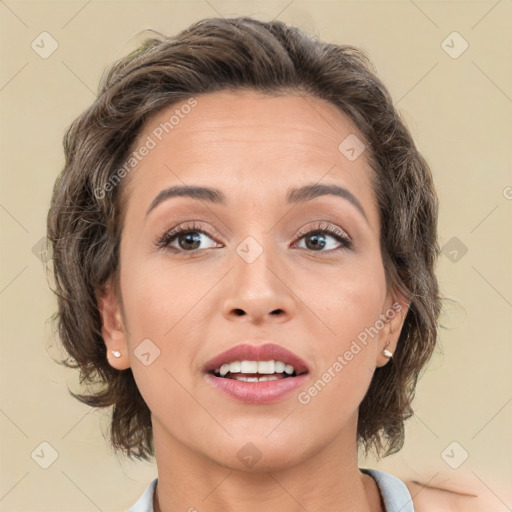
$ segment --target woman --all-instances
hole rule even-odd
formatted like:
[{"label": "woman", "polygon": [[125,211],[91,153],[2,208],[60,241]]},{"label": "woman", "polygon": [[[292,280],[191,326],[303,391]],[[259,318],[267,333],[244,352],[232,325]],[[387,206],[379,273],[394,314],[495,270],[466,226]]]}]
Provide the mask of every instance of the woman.
[{"label": "woman", "polygon": [[138,459],[156,458],[158,475],[130,511],[223,510],[261,510],[414,511],[427,494],[387,473],[357,466],[358,449],[384,456],[400,450],[418,375],[435,348],[441,301],[434,269],[439,250],[437,239],[437,199],[430,170],[366,56],[358,48],[322,43],[283,23],[236,18],[202,20],[174,37],[157,36],[112,66],[103,81],[97,101],[70,126],[65,138],[66,166],[56,183],[48,219],[48,237],[52,245],[61,340],[87,382],[104,384],[102,389],[76,398],[94,407],[113,406],[110,441],[114,449]]}]

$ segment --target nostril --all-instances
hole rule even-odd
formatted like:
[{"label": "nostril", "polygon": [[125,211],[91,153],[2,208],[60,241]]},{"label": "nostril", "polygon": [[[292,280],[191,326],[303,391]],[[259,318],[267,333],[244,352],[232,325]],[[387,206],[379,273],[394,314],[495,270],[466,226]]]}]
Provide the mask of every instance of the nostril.
[{"label": "nostril", "polygon": [[236,309],[234,310],[236,315],[241,316],[245,314],[245,312],[241,309]]}]

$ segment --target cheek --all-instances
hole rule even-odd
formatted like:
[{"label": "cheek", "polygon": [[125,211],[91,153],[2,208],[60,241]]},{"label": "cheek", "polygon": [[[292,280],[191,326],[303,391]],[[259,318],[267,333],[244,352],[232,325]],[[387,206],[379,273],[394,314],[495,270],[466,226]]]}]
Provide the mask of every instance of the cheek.
[{"label": "cheek", "polygon": [[339,269],[322,275],[315,275],[320,285],[313,288],[307,300],[313,305],[313,309],[319,313],[325,321],[333,338],[339,342],[337,346],[341,349],[346,342],[355,338],[366,329],[374,325],[379,318],[386,298],[386,287],[384,271],[381,260],[371,257],[352,261],[350,265],[341,265]]},{"label": "cheek", "polygon": [[335,287],[332,293],[322,296],[325,306],[322,312],[322,318],[329,327],[330,335],[317,337],[318,344],[317,356],[314,374],[309,386],[298,395],[298,401],[314,418],[330,416],[333,420],[331,427],[335,431],[354,414],[365,395],[375,370],[378,330],[375,326],[379,319],[382,296],[382,290],[370,282],[344,280],[343,286]]},{"label": "cheek", "polygon": [[166,389],[171,391],[172,401],[180,403],[182,393],[181,389],[174,378],[183,383],[190,379],[190,375],[196,370],[193,365],[198,346],[204,338],[198,330],[208,318],[209,313],[205,307],[204,294],[219,280],[215,274],[190,270],[190,263],[182,264],[161,258],[155,259],[154,263],[147,260],[143,261],[142,255],[139,260],[134,257],[121,268],[121,290],[128,329],[127,338],[130,353],[131,367],[138,386],[150,409],[153,401],[161,402],[159,390]]},{"label": "cheek", "polygon": [[322,397],[318,402],[324,402],[327,408],[330,400],[342,400],[356,406],[361,401],[373,375],[378,346],[377,342],[384,324],[381,319],[382,307],[385,301],[386,287],[382,263],[374,262],[355,270],[353,266],[346,272],[341,270],[329,279],[323,293],[315,293],[310,296],[318,314],[328,328],[328,334],[318,338],[322,348],[318,353],[318,364],[315,369],[316,377],[320,379],[316,388],[311,390],[312,395],[322,392]]},{"label": "cheek", "polygon": [[200,301],[210,282],[214,283],[214,276],[194,271],[185,264],[178,264],[160,257],[159,261],[151,262],[141,260],[139,265],[135,261],[131,264],[126,265],[121,274],[121,283],[124,305],[129,324],[131,335],[146,336],[152,335],[161,338],[170,336],[173,330],[182,320],[187,322],[189,314]]}]

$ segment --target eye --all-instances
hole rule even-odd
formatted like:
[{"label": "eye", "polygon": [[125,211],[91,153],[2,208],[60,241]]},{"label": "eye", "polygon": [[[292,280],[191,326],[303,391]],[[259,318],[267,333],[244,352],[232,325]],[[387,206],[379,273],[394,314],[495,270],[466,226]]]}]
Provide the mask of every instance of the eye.
[{"label": "eye", "polygon": [[[307,230],[302,230],[297,234],[300,235],[299,242],[305,240],[305,247],[298,247],[311,250],[315,252],[328,252],[352,248],[352,242],[348,236],[340,229],[334,226],[327,224],[320,224],[313,229]],[[332,242],[328,242],[330,238]],[[337,242],[338,247],[335,246]]]},{"label": "eye", "polygon": [[[156,245],[157,249],[166,249],[176,252],[194,252],[211,248],[222,246],[213,240],[210,235],[197,224],[193,223],[176,227],[163,233],[157,240]],[[312,229],[298,231],[299,242],[305,241],[305,247],[299,244],[299,248],[310,250],[314,252],[329,252],[352,248],[352,242],[348,236],[340,229],[329,224],[319,224]],[[208,247],[201,247],[201,243],[208,240],[212,242]]]},{"label": "eye", "polygon": [[218,246],[215,241],[210,247],[200,247],[202,242],[206,241],[208,239],[213,241],[211,237],[195,223],[191,224],[177,227],[165,232],[157,241],[156,244],[157,248],[162,249],[169,249],[175,251],[193,252],[197,250],[212,248]]}]

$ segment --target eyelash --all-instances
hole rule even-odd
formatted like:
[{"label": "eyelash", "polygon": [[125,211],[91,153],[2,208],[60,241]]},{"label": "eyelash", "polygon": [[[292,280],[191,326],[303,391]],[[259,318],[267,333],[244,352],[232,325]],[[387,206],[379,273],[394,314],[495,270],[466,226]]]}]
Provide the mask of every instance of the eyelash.
[{"label": "eyelash", "polygon": [[[177,252],[195,253],[206,249],[195,249],[187,251],[183,249],[171,248],[170,245],[180,234],[193,233],[200,233],[212,238],[208,233],[201,228],[201,226],[193,222],[194,223],[176,227],[163,233],[158,239],[155,245],[157,249],[166,249]],[[340,248],[323,251],[311,251],[321,253],[329,253],[343,250],[352,249],[352,241],[345,233],[338,228],[332,225],[320,223],[312,229],[300,230],[297,234],[297,242],[307,235],[320,234],[327,234],[333,237],[341,244]]]}]

